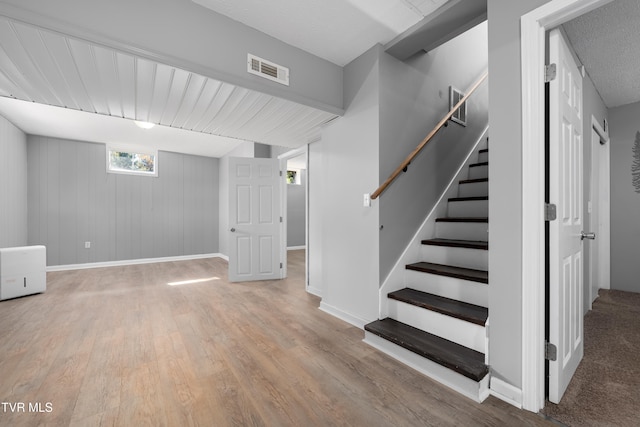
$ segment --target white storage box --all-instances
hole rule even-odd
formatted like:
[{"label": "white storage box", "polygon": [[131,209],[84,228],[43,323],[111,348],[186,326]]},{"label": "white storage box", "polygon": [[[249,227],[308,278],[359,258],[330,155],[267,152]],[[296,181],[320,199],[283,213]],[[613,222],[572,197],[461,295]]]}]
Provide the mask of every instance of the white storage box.
[{"label": "white storage box", "polygon": [[43,293],[46,289],[46,250],[45,246],[28,246],[26,247],[0,248],[0,300],[4,300],[37,293]]}]

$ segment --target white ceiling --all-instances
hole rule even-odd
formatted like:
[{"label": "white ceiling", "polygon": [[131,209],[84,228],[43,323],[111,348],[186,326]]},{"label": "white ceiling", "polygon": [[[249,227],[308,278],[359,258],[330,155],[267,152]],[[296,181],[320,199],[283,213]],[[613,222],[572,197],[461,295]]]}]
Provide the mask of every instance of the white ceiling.
[{"label": "white ceiling", "polygon": [[617,0],[564,24],[564,28],[579,59],[583,64],[607,107],[611,108],[640,101],[640,0]]},{"label": "white ceiling", "polygon": [[173,127],[159,125],[148,130],[144,130],[135,125],[132,120],[40,104],[26,101],[0,97],[0,114],[28,134],[83,141],[111,144],[141,145],[159,150],[213,157],[221,157],[243,142],[236,139],[189,131]]},{"label": "white ceiling", "polygon": [[[190,154],[221,156],[245,140],[295,148],[304,144],[316,134],[320,125],[336,117],[336,115],[271,96],[231,85],[186,71],[149,61],[35,27],[0,17],[0,96],[29,102],[20,104],[17,100],[3,99],[1,113],[28,133],[73,139],[103,142],[107,134],[126,139],[121,132],[109,132],[110,126],[123,130],[128,128],[131,120],[148,121],[168,128],[185,130],[179,133],[160,130],[167,137],[181,136],[167,150],[184,152],[190,146]],[[58,107],[79,112],[95,113],[90,119],[97,132],[87,135],[85,124],[74,114],[49,108],[39,108],[43,105]],[[114,125],[116,117],[128,119],[121,125]],[[55,129],[48,128],[52,123],[57,125]]]},{"label": "white ceiling", "polygon": [[417,23],[448,0],[303,0],[191,0],[194,2],[272,36],[284,42],[297,47],[341,66],[345,65],[378,43],[385,44]]}]

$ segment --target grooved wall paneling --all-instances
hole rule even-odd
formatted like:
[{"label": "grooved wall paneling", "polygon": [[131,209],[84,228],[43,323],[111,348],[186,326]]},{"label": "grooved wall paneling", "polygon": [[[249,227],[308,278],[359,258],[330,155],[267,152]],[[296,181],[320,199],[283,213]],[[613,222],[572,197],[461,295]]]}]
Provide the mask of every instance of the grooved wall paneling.
[{"label": "grooved wall paneling", "polygon": [[[59,265],[212,253],[218,252],[218,159],[167,152],[158,152],[159,177],[151,177],[106,173],[105,145],[28,135],[27,141],[29,188],[28,243],[47,245],[47,265]],[[90,249],[85,249],[85,242],[90,242]]]},{"label": "grooved wall paneling", "polygon": [[27,244],[27,138],[23,132],[1,116],[0,118],[0,247],[8,247],[23,246]]}]

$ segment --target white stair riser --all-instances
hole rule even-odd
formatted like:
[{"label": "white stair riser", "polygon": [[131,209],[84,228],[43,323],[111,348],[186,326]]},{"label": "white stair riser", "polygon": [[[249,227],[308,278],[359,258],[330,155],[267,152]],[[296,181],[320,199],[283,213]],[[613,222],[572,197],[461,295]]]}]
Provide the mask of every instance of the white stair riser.
[{"label": "white stair riser", "polygon": [[488,181],[483,182],[471,183],[459,184],[459,188],[458,195],[460,197],[473,197],[488,196]]},{"label": "white stair riser", "polygon": [[488,270],[488,250],[464,248],[442,246],[422,245],[421,250],[421,259],[434,263],[481,270]]},{"label": "white stair riser", "polygon": [[484,222],[475,223],[473,222],[436,222],[436,237],[439,238],[459,240],[488,241],[488,223]]},{"label": "white stair riser", "polygon": [[471,281],[412,270],[406,270],[406,287],[420,291],[477,305],[484,307],[488,307],[488,284]]},{"label": "white stair riser", "polygon": [[483,152],[478,154],[478,163],[488,162],[489,160],[489,153],[487,152]]},{"label": "white stair riser", "polygon": [[436,363],[367,331],[365,331],[365,335],[364,342],[379,350],[432,379],[450,388],[479,403],[485,400],[489,395],[489,381],[490,375],[488,374],[479,382],[474,381],[454,371]]},{"label": "white stair riser", "polygon": [[480,352],[485,354],[485,328],[482,326],[413,305],[409,304],[393,299],[389,299],[389,317],[403,323]]},{"label": "white stair riser", "polygon": [[469,167],[469,179],[473,179],[488,178],[488,165],[482,165],[484,166],[479,166]]},{"label": "white stair riser", "polygon": [[448,217],[488,217],[489,208],[489,204],[488,200],[469,200],[465,201],[448,201]]}]

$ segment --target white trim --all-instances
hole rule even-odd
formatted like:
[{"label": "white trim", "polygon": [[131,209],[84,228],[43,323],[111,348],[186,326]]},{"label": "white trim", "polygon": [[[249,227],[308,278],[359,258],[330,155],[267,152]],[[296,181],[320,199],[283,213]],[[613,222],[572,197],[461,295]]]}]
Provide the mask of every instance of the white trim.
[{"label": "white trim", "polygon": [[363,319],[341,310],[322,301],[320,304],[319,309],[324,312],[340,319],[360,329],[364,329],[364,326],[373,320],[369,320]]},{"label": "white trim", "polygon": [[46,272],[65,271],[86,269],[123,266],[156,263],[193,260],[197,259],[220,258],[228,261],[228,257],[219,253],[214,253],[210,254],[203,254],[180,256],[153,258],[138,259],[100,262],[77,264],[46,266]]},{"label": "white trim", "polygon": [[522,408],[522,390],[500,379],[495,377],[491,377],[490,384],[490,394],[495,397],[508,403],[519,408]]},{"label": "white trim", "polygon": [[522,16],[521,22],[522,146],[522,278],[522,408],[536,412],[545,407],[544,359],[545,295],[544,291],[545,257],[544,223],[543,219],[545,167],[544,156],[545,97],[543,72],[545,63],[545,32],[550,29],[607,3],[612,0],[554,0]]},{"label": "white trim", "polygon": [[294,250],[299,250],[306,249],[306,245],[301,245],[303,246],[291,246],[286,248],[288,252],[289,251]]},{"label": "white trim", "polygon": [[306,288],[307,292],[318,297],[322,298],[322,289],[320,288],[314,287],[310,285]]}]

